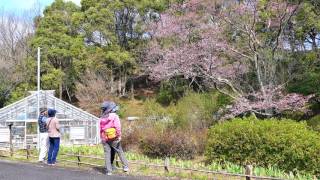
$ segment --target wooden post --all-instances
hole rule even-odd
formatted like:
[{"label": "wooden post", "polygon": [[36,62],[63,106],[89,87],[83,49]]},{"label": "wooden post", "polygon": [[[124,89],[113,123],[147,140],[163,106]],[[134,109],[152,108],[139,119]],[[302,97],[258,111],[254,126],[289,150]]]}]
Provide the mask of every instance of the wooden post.
[{"label": "wooden post", "polygon": [[246,180],[252,180],[254,179],[250,177],[253,175],[253,166],[251,165],[246,165],[245,168],[245,175],[247,175],[246,178]]},{"label": "wooden post", "polygon": [[168,173],[169,171],[169,159],[167,156],[164,161],[164,167],[165,173]]},{"label": "wooden post", "polygon": [[9,137],[10,151],[10,155],[12,158],[13,154],[13,145],[12,141],[13,137],[12,132],[12,126],[13,124],[12,123],[8,125],[9,127],[10,136]]},{"label": "wooden post", "polygon": [[78,164],[79,168],[81,164],[80,156],[80,152],[79,151],[77,156]]},{"label": "wooden post", "polygon": [[26,152],[27,159],[29,159],[30,155],[30,145],[27,145]]}]

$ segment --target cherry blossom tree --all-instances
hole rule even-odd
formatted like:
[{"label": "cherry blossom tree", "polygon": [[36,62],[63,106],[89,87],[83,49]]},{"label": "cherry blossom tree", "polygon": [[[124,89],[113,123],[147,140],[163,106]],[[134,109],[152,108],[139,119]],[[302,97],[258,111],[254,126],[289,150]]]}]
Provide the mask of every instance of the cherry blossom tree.
[{"label": "cherry blossom tree", "polygon": [[[151,25],[150,27],[154,40],[150,42],[145,62],[146,68],[150,73],[150,77],[154,80],[158,81],[176,76],[182,76],[195,82],[197,77],[201,78],[205,81],[211,81],[207,85],[216,87],[216,83],[222,83],[234,89],[228,79],[235,79],[237,75],[242,74],[246,72],[246,68],[240,61],[236,61],[222,54],[227,50],[228,46],[227,42],[224,38],[223,31],[224,22],[212,21],[212,14],[200,14],[196,11],[201,8],[214,10],[214,6],[208,6],[204,7],[205,4],[201,4],[195,0],[182,5],[183,7],[175,6],[167,12],[161,15],[161,20]],[[181,11],[182,15],[175,15],[176,11]],[[238,56],[234,52],[233,56]]]},{"label": "cherry blossom tree", "polygon": [[150,25],[150,31],[153,36],[146,51],[146,55],[144,59],[144,64],[151,79],[158,81],[167,80],[176,76],[181,76],[194,82],[201,78],[203,84],[210,88],[214,88],[234,99],[234,105],[228,109],[228,114],[225,119],[248,112],[271,116],[286,110],[293,110],[302,109],[311,97],[306,97],[296,94],[286,94],[284,88],[292,73],[290,67],[290,55],[285,46],[286,28],[299,7],[299,3],[289,3],[285,1],[263,1],[251,0],[238,3],[214,3],[203,0],[191,0],[181,4],[176,4],[160,16],[160,20]]}]

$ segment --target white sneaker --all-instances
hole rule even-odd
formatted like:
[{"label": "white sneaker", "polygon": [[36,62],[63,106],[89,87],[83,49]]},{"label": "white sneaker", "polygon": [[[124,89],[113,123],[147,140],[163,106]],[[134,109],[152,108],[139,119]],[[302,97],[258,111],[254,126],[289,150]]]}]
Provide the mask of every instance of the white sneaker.
[{"label": "white sneaker", "polygon": [[111,172],[107,172],[109,173],[107,173],[105,174],[109,176],[113,174]]},{"label": "white sneaker", "polygon": [[129,170],[129,168],[128,167],[124,167],[123,170],[124,172],[128,172]]}]

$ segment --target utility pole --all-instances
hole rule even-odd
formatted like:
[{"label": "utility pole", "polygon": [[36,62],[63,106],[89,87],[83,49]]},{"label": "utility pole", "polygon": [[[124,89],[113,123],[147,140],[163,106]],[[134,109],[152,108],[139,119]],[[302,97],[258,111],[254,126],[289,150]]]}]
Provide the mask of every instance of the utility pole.
[{"label": "utility pole", "polygon": [[[40,47],[38,47],[37,56],[37,118],[39,117],[40,113]],[[37,147],[38,151],[40,148],[39,144],[40,142],[40,135],[39,126],[37,122],[38,127],[37,128],[37,134],[38,138]]]}]

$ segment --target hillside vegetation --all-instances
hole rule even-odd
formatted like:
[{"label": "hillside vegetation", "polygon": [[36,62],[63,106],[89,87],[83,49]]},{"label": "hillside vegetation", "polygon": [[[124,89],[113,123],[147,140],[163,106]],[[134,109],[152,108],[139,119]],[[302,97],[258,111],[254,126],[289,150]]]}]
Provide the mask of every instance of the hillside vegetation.
[{"label": "hillside vegetation", "polygon": [[[98,116],[100,115],[100,104],[105,100],[113,100],[120,104],[120,114],[124,127],[123,145],[128,150],[135,151],[151,157],[174,157],[182,159],[193,159],[203,155],[208,162],[217,161],[221,164],[231,162],[241,165],[248,163],[265,167],[274,166],[288,173],[308,173],[319,177],[319,133],[320,93],[320,0],[252,0],[248,1],[226,0],[81,0],[81,7],[69,1],[56,0],[40,13],[31,12],[32,20],[3,12],[0,19],[0,108],[29,95],[27,91],[36,90],[37,58],[37,48],[41,47],[41,88],[45,90],[55,90],[56,96],[85,110]],[[124,121],[129,116],[137,116],[139,120],[131,122]]]}]

